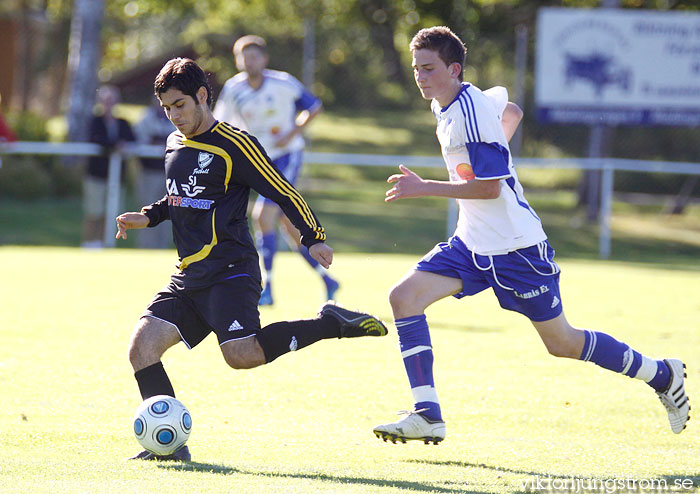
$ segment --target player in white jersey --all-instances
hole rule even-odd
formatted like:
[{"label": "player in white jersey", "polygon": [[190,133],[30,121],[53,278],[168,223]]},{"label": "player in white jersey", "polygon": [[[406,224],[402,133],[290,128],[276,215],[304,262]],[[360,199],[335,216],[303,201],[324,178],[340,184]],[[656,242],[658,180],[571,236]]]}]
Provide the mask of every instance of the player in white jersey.
[{"label": "player in white jersey", "polygon": [[458,227],[448,242],[440,243],[393,287],[389,296],[404,362],[414,400],[414,410],[397,422],[376,426],[374,432],[378,437],[393,441],[420,440],[437,444],[445,437],[445,427],[433,378],[433,355],[429,330],[424,311],[431,304],[450,295],[460,298],[492,288],[503,308],[521,313],[529,318],[550,353],[555,356],[591,361],[604,368],[643,380],[653,388],[666,409],[673,433],[681,433],[689,417],[689,404],[684,387],[684,364],[678,359],[655,360],[642,355],[603,332],[575,329],[565,320],[559,288],[559,269],[538,217],[525,198],[513,166],[508,144],[522,116],[520,109],[507,101],[507,91],[500,87],[485,91],[461,80],[466,50],[461,40],[448,28],[441,26],[420,30],[410,43],[415,80],[424,99],[432,100],[431,107],[437,119],[437,134],[449,175],[449,181],[425,180],[401,164],[400,172],[387,180],[394,185],[386,194],[386,201],[423,196],[439,196],[457,199],[459,206]]},{"label": "player in white jersey", "polygon": [[493,198],[457,199],[460,212],[455,234],[461,238],[469,249],[483,255],[503,254],[542,242],[547,239],[539,219],[525,198],[513,166],[504,129],[501,123],[501,117],[508,102],[506,89],[498,86],[484,93],[473,85],[464,84],[452,103],[443,108],[436,99],[432,99],[431,108],[437,120],[437,134],[451,181],[456,182],[474,180],[478,174],[479,180],[494,180],[493,185],[498,187],[498,194]]},{"label": "player in white jersey", "polygon": [[[213,112],[216,119],[227,122],[256,136],[273,162],[293,186],[296,182],[302,165],[302,156],[305,143],[302,134],[303,130],[322,109],[321,101],[289,73],[267,69],[268,57],[264,39],[254,35],[246,35],[237,40],[233,47],[236,64],[240,72],[225,83]],[[322,278],[326,288],[326,299],[334,299],[339,285],[315,259],[309,255],[307,249],[299,242],[300,234],[280,211],[276,204],[261,195],[256,202],[252,215],[256,236],[256,244],[261,256],[265,274],[264,288],[260,300],[260,305],[272,305],[272,266],[277,247],[277,236],[278,222],[284,227],[288,239],[293,241],[297,250]]]}]

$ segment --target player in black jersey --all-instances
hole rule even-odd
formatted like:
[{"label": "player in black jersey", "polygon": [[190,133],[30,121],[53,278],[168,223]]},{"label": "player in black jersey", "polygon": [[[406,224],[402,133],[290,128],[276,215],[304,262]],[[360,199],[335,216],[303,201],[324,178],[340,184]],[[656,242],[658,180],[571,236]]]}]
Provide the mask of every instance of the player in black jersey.
[{"label": "player in black jersey", "polygon": [[[117,217],[118,238],[127,238],[127,230],[154,226],[167,219],[172,222],[174,240],[180,260],[179,271],[172,275],[170,283],[157,294],[135,326],[129,348],[129,357],[143,399],[162,394],[176,396],[160,359],[166,350],[181,341],[191,349],[213,331],[217,336],[225,361],[234,369],[252,368],[271,362],[282,354],[300,349],[322,339],[385,335],[387,330],[383,323],[371,315],[347,310],[331,303],[324,304],[316,319],[276,322],[261,329],[258,308],[261,286],[261,276],[257,254],[249,229],[246,214],[251,189],[275,201],[301,234],[301,242],[322,266],[329,268],[334,252],[326,243],[324,230],[308,204],[272,163],[256,138],[226,123],[216,121],[210,109],[211,91],[202,69],[191,59],[175,58],[166,63],[155,80],[154,89],[166,114],[177,129],[168,139],[165,157],[166,196],[138,212],[126,212]],[[190,460],[189,449],[185,446],[169,457],[159,457],[145,450],[134,459],[157,459]]]}]

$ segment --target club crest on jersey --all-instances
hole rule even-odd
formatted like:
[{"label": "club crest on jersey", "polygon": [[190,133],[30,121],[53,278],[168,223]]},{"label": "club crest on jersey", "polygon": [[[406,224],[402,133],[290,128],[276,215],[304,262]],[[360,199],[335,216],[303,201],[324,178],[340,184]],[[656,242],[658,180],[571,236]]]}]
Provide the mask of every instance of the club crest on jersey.
[{"label": "club crest on jersey", "polygon": [[205,152],[200,152],[198,156],[198,167],[193,172],[193,174],[208,174],[209,172],[208,166],[210,165],[214,158],[213,154]]}]

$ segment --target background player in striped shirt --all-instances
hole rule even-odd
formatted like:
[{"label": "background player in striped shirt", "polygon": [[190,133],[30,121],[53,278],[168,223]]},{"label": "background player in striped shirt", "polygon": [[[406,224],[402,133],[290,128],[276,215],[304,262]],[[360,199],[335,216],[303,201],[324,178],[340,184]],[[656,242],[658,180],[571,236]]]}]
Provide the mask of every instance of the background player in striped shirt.
[{"label": "background player in striped shirt", "polygon": [[[283,354],[303,348],[322,339],[386,335],[386,327],[373,316],[344,309],[332,303],[325,304],[315,319],[276,322],[261,329],[258,306],[261,289],[261,276],[258,257],[248,228],[247,207],[251,188],[275,201],[300,232],[301,242],[318,262],[328,269],[334,253],[326,243],[324,229],[307,203],[269,159],[264,149],[254,137],[224,122],[217,122],[210,111],[211,91],[201,68],[193,60],[178,58],[167,62],[155,80],[155,92],[165,112],[177,130],[169,136],[165,156],[166,196],[138,212],[123,213],[117,218],[118,238],[126,238],[127,230],[155,226],[166,220],[171,220],[175,245],[180,259],[179,268],[165,288],[157,294],[135,326],[129,348],[129,357],[143,399],[162,394],[175,397],[172,385],[161,361],[166,350],[181,341],[189,348],[195,347],[212,332],[217,336],[223,357],[229,366],[236,369],[248,369],[271,362]],[[170,457],[160,457],[143,450],[134,459],[190,460],[189,448],[184,446]]]},{"label": "background player in striped shirt", "polygon": [[450,181],[425,180],[404,166],[387,180],[394,185],[386,194],[386,202],[405,198],[431,196],[456,198],[459,206],[459,219],[455,233],[447,242],[439,244],[392,288],[389,298],[398,332],[402,355],[415,402],[414,411],[399,421],[374,427],[375,434],[385,440],[420,440],[437,443],[445,438],[445,430],[432,373],[433,356],[425,309],[436,301],[451,295],[459,298],[492,288],[503,308],[521,313],[529,318],[550,353],[555,356],[591,361],[604,368],[645,381],[654,389],[666,409],[673,433],[681,433],[688,419],[689,405],[684,388],[684,364],[677,359],[655,360],[642,355],[603,332],[573,328],[564,317],[559,286],[559,270],[539,218],[525,198],[511,159],[508,143],[520,119],[508,115],[507,93],[503,87],[484,92],[462,79],[466,49],[460,39],[448,28],[441,26],[420,30],[410,43],[415,80],[424,99],[432,100],[431,108],[437,120],[437,133]]},{"label": "background player in striped shirt", "polygon": [[[322,109],[321,101],[291,75],[285,72],[266,69],[269,60],[264,39],[254,35],[246,35],[237,40],[233,47],[236,65],[240,72],[226,82],[218,99],[213,114],[218,120],[227,122],[256,136],[274,162],[290,183],[294,185],[301,170],[304,144],[303,130]],[[339,285],[315,259],[309,255],[307,248],[298,242],[299,233],[286,217],[282,216],[276,204],[268,198],[261,195],[256,202],[252,215],[256,232],[256,244],[262,258],[265,272],[264,286],[259,305],[272,305],[273,260],[277,249],[277,231],[279,222],[287,233],[286,237],[294,242],[294,246],[309,264],[319,273],[326,287],[326,299],[333,300]]]}]

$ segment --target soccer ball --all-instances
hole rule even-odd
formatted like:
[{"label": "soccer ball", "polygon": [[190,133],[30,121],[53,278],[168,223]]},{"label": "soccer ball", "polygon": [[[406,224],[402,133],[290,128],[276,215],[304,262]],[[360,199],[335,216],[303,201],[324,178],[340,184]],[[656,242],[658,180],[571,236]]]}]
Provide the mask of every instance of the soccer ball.
[{"label": "soccer ball", "polygon": [[133,424],[134,433],[139,443],[147,450],[157,455],[164,456],[172,454],[184,445],[189,437],[192,425],[191,415],[185,406],[175,398],[165,395],[157,395],[146,400],[138,407],[134,415]]}]

